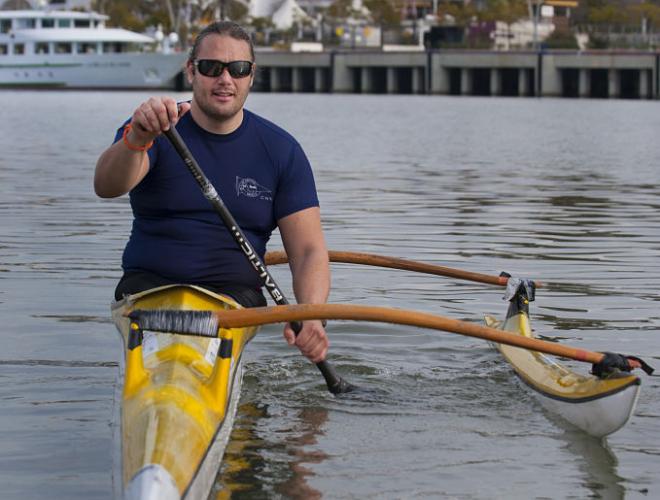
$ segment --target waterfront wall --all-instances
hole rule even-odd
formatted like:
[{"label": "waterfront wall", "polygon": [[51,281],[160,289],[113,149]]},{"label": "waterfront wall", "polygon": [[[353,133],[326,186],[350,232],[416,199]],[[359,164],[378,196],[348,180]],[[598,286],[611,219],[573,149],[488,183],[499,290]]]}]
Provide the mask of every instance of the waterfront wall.
[{"label": "waterfront wall", "polygon": [[467,95],[517,96],[659,99],[659,82],[660,52],[541,51],[506,51],[431,50],[390,52],[380,51],[333,51],[314,53],[298,53],[274,51],[257,51],[257,73],[253,91],[270,92],[295,92]]}]

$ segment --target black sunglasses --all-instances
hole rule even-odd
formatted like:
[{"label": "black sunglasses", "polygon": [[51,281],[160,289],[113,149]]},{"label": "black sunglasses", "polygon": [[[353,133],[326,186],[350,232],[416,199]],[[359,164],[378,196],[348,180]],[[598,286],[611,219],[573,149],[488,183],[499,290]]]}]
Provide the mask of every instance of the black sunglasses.
[{"label": "black sunglasses", "polygon": [[253,62],[249,61],[234,61],[226,62],[210,59],[194,60],[194,64],[200,74],[209,77],[216,77],[220,76],[226,67],[230,75],[233,78],[243,78],[249,76],[252,72]]}]

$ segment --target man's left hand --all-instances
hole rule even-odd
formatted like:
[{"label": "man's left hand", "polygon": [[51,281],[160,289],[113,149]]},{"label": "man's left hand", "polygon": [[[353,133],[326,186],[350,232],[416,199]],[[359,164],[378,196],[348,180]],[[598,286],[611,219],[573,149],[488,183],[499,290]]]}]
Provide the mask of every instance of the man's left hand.
[{"label": "man's left hand", "polygon": [[284,337],[289,345],[296,345],[304,356],[314,363],[325,360],[329,346],[328,339],[324,328],[320,320],[303,321],[303,326],[297,337],[294,332],[289,323],[287,323],[284,329]]}]

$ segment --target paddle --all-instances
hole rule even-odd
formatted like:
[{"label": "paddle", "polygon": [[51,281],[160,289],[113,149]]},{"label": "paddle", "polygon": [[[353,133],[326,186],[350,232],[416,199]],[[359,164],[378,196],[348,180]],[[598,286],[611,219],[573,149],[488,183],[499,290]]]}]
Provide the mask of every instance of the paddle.
[{"label": "paddle", "polygon": [[139,318],[140,325],[146,329],[167,331],[168,326],[174,323],[181,325],[181,333],[195,335],[216,336],[219,327],[228,328],[263,325],[274,323],[318,319],[349,320],[391,323],[446,331],[483,339],[490,341],[598,365],[607,359],[616,358],[611,366],[627,370],[634,368],[641,368],[649,374],[653,374],[653,369],[640,359],[632,356],[624,356],[611,353],[599,353],[533,338],[522,336],[502,330],[432,314],[407,310],[381,307],[335,304],[302,304],[220,311],[195,312],[174,310],[144,311],[134,311],[131,317]]},{"label": "paddle", "polygon": [[[418,262],[399,258],[371,254],[346,251],[330,251],[328,251],[330,262],[357,264],[375,266],[411,271],[429,274],[456,278],[470,281],[503,286],[507,286],[508,276],[494,276],[447,267]],[[266,265],[274,265],[288,262],[288,257],[284,251],[274,251],[266,254],[265,259]],[[537,288],[543,286],[539,281],[533,282]]]},{"label": "paddle", "polygon": [[[213,206],[241,250],[263,281],[266,288],[277,305],[285,305],[289,304],[286,298],[245,235],[207,177],[205,175],[174,126],[164,133],[182,159],[202,190],[203,194]],[[339,377],[330,363],[324,360],[316,364],[326,382],[329,391],[334,394],[347,393],[356,388]],[[302,325],[293,321],[291,325],[296,335],[300,332]]]}]

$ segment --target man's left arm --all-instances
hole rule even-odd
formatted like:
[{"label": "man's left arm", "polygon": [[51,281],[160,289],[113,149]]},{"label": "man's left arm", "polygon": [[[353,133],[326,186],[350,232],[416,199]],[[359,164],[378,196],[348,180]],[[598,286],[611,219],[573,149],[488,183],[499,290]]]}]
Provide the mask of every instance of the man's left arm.
[{"label": "man's left arm", "polygon": [[[320,208],[312,207],[291,214],[279,220],[278,224],[285,250],[288,256],[292,277],[294,294],[298,303],[317,304],[325,303],[328,297],[330,288],[330,273],[328,255],[320,219]],[[304,321],[302,331],[296,336],[288,323],[284,331],[284,337],[290,345],[296,345],[307,358],[316,363],[325,359],[329,345],[326,333],[320,321]]]}]

